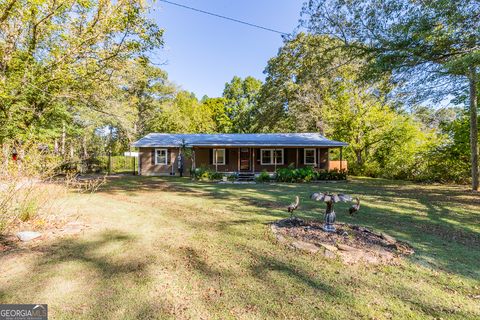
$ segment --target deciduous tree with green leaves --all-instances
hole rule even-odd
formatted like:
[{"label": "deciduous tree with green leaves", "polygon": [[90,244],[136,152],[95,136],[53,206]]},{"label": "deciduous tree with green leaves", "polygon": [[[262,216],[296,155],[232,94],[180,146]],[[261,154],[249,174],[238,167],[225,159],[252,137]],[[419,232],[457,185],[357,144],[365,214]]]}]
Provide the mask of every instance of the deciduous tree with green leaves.
[{"label": "deciduous tree with green leaves", "polygon": [[252,131],[253,126],[252,126],[254,117],[257,111],[258,100],[258,96],[262,83],[261,81],[249,76],[244,79],[236,76],[229,82],[225,84],[225,88],[222,96],[227,100],[227,114],[232,123],[232,132],[239,133],[247,133]]},{"label": "deciduous tree with green leaves", "polygon": [[[82,109],[108,114],[110,106],[104,100],[97,97],[103,85],[110,82],[117,72],[122,69],[127,61],[161,46],[163,42],[163,31],[147,17],[149,8],[146,2],[125,0],[115,1],[40,0],[36,1],[9,0],[0,2],[0,145],[9,140],[43,139],[46,129],[62,127],[63,122],[70,119]],[[72,115],[65,118],[64,114]]]},{"label": "deciduous tree with green leaves", "polygon": [[[434,100],[448,99],[453,96],[458,102],[463,100],[468,107],[470,115],[470,144],[472,189],[478,192],[479,184],[478,139],[478,91],[478,67],[480,63],[480,20],[477,15],[480,10],[480,3],[475,0],[432,0],[422,1],[400,0],[310,0],[305,3],[303,11],[304,25],[313,33],[327,35],[338,40],[351,58],[361,58],[368,62],[363,74],[372,79],[380,75],[389,74],[395,83],[415,84],[410,92],[415,98]],[[466,92],[469,98],[463,99]]]},{"label": "deciduous tree with green leaves", "polygon": [[297,131],[310,132],[319,130],[331,138],[349,143],[345,153],[351,173],[394,178],[413,178],[412,168],[416,166],[418,152],[426,149],[435,139],[435,135],[427,130],[423,131],[410,115],[400,113],[386,98],[390,88],[388,84],[383,78],[374,82],[366,82],[359,78],[359,74],[364,62],[360,59],[352,59],[342,50],[340,42],[327,36],[300,33],[287,41],[279,51],[278,55],[270,60],[266,69],[267,77],[260,94],[259,113],[255,123],[263,131]]},{"label": "deciduous tree with green leaves", "polygon": [[221,97],[219,98],[210,98],[202,99],[202,104],[209,112],[212,116],[213,122],[214,120],[215,127],[214,131],[220,133],[227,133],[232,132],[232,120],[229,118],[227,110],[227,99]]},{"label": "deciduous tree with green leaves", "polygon": [[215,123],[213,119],[212,111],[208,105],[200,103],[193,93],[185,91],[178,92],[173,100],[162,103],[160,112],[157,112],[151,123],[150,131],[160,132],[183,133],[212,133],[215,129]]}]

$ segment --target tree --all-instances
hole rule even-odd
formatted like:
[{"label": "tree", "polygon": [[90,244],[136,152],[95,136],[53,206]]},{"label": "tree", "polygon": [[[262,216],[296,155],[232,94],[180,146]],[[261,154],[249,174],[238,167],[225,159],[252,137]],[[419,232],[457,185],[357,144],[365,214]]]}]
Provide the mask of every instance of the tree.
[{"label": "tree", "polygon": [[193,93],[185,91],[178,92],[173,100],[162,103],[161,109],[152,120],[151,129],[153,131],[160,132],[183,133],[209,133],[214,132],[215,127],[212,112],[207,105],[200,103]]},{"label": "tree", "polygon": [[468,92],[469,98],[465,103],[469,106],[470,118],[470,144],[472,189],[477,192],[479,187],[477,94],[478,80],[478,67],[480,63],[480,22],[478,15],[480,4],[474,0],[450,1],[372,0],[354,0],[350,1],[336,0],[309,0],[303,10],[304,24],[311,31],[317,34],[325,34],[339,40],[343,48],[348,52],[351,59],[360,57],[368,62],[363,74],[371,78],[390,73],[394,82],[414,83],[414,91],[418,92],[423,88],[423,93],[413,95],[419,99],[438,99],[447,98],[451,95],[455,96],[457,102],[462,100],[464,92]]},{"label": "tree", "polygon": [[132,1],[128,0],[112,1],[41,0],[37,1],[11,0],[0,2],[0,145],[9,140],[22,140],[33,139],[50,141],[56,130],[62,127],[66,120],[71,121],[85,109],[109,115],[110,104],[98,98],[99,93],[124,66],[127,61],[161,46],[163,31],[147,18],[148,8],[143,1]]},{"label": "tree", "polygon": [[435,142],[435,132],[423,127],[408,114],[402,113],[386,99],[390,88],[383,78],[375,82],[366,82],[358,77],[364,63],[361,59],[348,60],[348,55],[340,47],[335,49],[331,48],[342,43],[327,36],[300,33],[293,38],[286,41],[276,57],[271,58],[266,69],[267,77],[260,94],[259,113],[255,123],[261,131],[299,131],[310,132],[320,130],[330,138],[346,142],[350,145],[345,148],[345,158],[350,162],[349,169],[352,173],[376,176],[383,176],[393,178],[413,178],[419,152],[423,151]]},{"label": "tree", "polygon": [[259,110],[256,116],[255,126],[261,131],[318,131],[317,123],[322,122],[322,110],[325,106],[325,100],[335,88],[339,82],[343,81],[340,74],[352,67],[354,62],[347,66],[342,66],[344,54],[339,50],[326,52],[333,40],[328,37],[311,35],[299,32],[293,39],[288,39],[280,49],[277,56],[269,60],[265,71],[267,75],[265,83],[262,87],[259,97]]},{"label": "tree", "polygon": [[148,58],[144,57],[139,57],[126,63],[124,68],[115,79],[112,84],[115,97],[122,105],[116,117],[120,122],[121,127],[129,134],[129,143],[133,142],[133,139],[138,139],[150,132],[153,125],[151,122],[157,113],[161,112],[161,104],[174,99],[176,89],[167,79],[167,75],[165,71],[151,64]]},{"label": "tree", "polygon": [[232,123],[232,132],[244,133],[251,132],[252,130],[253,119],[256,112],[258,95],[262,85],[261,81],[250,76],[243,79],[239,77],[235,76],[230,82],[225,84],[225,88],[222,96],[227,100],[227,114]]},{"label": "tree", "polygon": [[441,144],[438,144],[425,151],[422,157],[428,166],[428,170],[422,173],[422,179],[425,180],[445,182],[449,182],[464,183],[468,181],[470,168],[469,149],[469,115],[461,110],[455,120],[441,123],[439,127],[445,137]]},{"label": "tree", "polygon": [[215,126],[214,131],[220,133],[228,133],[232,131],[232,121],[229,117],[227,111],[227,100],[224,98],[213,98],[204,97],[202,100],[202,104],[206,110],[209,110],[209,112],[212,116],[213,121]]}]

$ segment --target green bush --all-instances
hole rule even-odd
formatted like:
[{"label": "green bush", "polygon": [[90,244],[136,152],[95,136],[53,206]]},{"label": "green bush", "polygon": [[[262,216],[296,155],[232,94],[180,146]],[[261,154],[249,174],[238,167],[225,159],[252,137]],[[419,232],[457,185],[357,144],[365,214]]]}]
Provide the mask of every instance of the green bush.
[{"label": "green bush", "polygon": [[212,170],[209,168],[203,167],[199,167],[192,171],[192,176],[194,179],[201,180],[206,180],[210,181],[217,180],[221,180],[223,176],[223,174]]},{"label": "green bush", "polygon": [[346,180],[347,176],[346,170],[341,171],[336,169],[331,171],[317,171],[312,167],[306,167],[297,169],[290,166],[286,168],[281,168],[276,171],[276,180],[280,182],[310,182],[316,180]]},{"label": "green bush", "polygon": [[237,178],[237,174],[231,174],[227,176],[228,181],[231,181],[232,182],[236,180]]},{"label": "green bush", "polygon": [[296,173],[296,178],[298,182],[309,182],[315,179],[316,175],[316,172],[313,167],[305,167],[303,168],[295,169]]},{"label": "green bush", "polygon": [[270,176],[267,171],[263,170],[265,171],[263,171],[259,174],[260,175],[256,177],[256,181],[262,183],[270,181]]},{"label": "green bush", "polygon": [[280,182],[296,182],[297,178],[297,174],[296,169],[294,169],[292,165],[291,165],[286,168],[281,168],[277,169],[276,174],[276,180]]},{"label": "green bush", "polygon": [[313,167],[295,168],[291,165],[286,168],[281,168],[276,171],[276,180],[280,182],[309,182],[316,179],[316,173]]},{"label": "green bush", "polygon": [[208,176],[209,180],[221,180],[223,178],[223,174],[221,173],[216,172],[212,171],[210,171]]},{"label": "green bush", "polygon": [[[347,178],[347,174],[346,170],[342,170],[334,169],[335,170],[327,171],[326,173],[326,177],[324,180],[346,180]],[[318,179],[317,177],[317,180],[322,180],[324,179]]]}]

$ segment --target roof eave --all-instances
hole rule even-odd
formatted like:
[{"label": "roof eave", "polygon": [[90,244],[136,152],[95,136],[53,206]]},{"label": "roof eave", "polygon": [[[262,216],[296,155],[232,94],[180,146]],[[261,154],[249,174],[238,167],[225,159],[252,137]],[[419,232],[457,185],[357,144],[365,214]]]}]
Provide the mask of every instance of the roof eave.
[{"label": "roof eave", "polygon": [[[339,142],[340,143],[320,144],[228,144],[224,143],[214,144],[194,144],[190,145],[190,144],[184,145],[187,147],[343,147],[348,146],[348,144]],[[133,143],[132,147],[144,148],[148,147],[167,148],[177,148],[181,146],[177,145],[155,144],[137,144]]]}]

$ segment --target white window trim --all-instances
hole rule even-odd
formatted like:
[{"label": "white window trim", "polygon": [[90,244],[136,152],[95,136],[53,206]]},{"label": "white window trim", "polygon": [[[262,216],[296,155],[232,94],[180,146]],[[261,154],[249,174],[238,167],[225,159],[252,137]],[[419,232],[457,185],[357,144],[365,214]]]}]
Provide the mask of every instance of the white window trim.
[{"label": "white window trim", "polygon": [[268,163],[265,163],[263,160],[263,155],[264,151],[268,151],[270,154],[270,158],[272,161],[272,149],[260,149],[260,159],[261,165],[270,165],[271,163],[272,162]]},{"label": "white window trim", "polygon": [[[317,150],[314,148],[308,148],[304,149],[304,164],[307,165],[314,165],[314,166],[316,165],[317,155]],[[312,163],[307,163],[307,158],[306,153],[307,151],[311,151],[313,150],[314,152],[314,162]]]},{"label": "white window trim", "polygon": [[[213,164],[216,165],[225,165],[226,163],[226,149],[222,148],[224,149],[213,149]],[[219,150],[223,150],[223,162],[217,162],[217,151]]]},{"label": "white window trim", "polygon": [[[283,165],[284,163],[284,149],[282,148],[280,149],[260,149],[260,161],[261,165]],[[270,154],[271,163],[265,163],[263,160],[263,153],[264,151],[268,151]],[[282,161],[280,162],[275,163],[276,161],[275,152],[273,151],[280,151],[281,153],[281,157]]]},{"label": "white window trim", "polygon": [[[168,149],[161,148],[163,149],[155,149],[155,165],[167,165],[168,163]],[[158,151],[164,151],[165,153],[165,162],[158,162],[158,155],[157,157]]]}]

